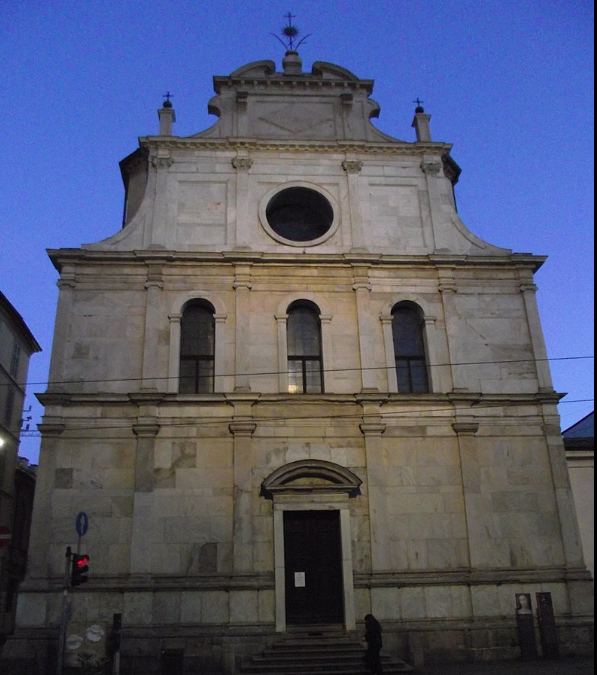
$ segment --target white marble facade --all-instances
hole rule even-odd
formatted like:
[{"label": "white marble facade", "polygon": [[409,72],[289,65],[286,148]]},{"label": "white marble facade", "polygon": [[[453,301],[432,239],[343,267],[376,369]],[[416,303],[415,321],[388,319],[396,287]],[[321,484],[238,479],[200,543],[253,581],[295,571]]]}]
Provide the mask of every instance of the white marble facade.
[{"label": "white marble facade", "polygon": [[[110,623],[113,613],[122,613],[127,639],[122,646],[148,658],[144,672],[150,672],[160,648],[180,647],[233,673],[234,656],[287,629],[284,583],[284,510],[337,510],[340,514],[345,629],[351,630],[371,611],[387,626],[388,644],[404,658],[450,658],[465,653],[511,656],[515,592],[551,591],[564,645],[577,650],[592,616],[584,564],[550,376],[535,297],[534,275],[545,259],[492,246],[471,233],[456,213],[452,189],[458,173],[447,143],[431,141],[428,114],[415,113],[415,142],[392,139],[370,123],[379,108],[369,97],[373,84],[333,64],[319,63],[303,74],[297,54],[288,54],[282,73],[269,61],[253,63],[214,81],[217,95],[208,105],[219,118],[213,128],[185,139],[172,135],[173,109],[160,109],[161,135],[141,138],[139,149],[121,163],[127,189],[127,217],[122,231],[105,241],[49,253],[60,275],[60,296],[45,413],[29,577],[20,605],[20,637],[12,645],[44,650],[40,636],[58,623],[65,546],[76,546],[74,519],[79,510],[88,512],[90,527],[83,544],[91,557],[90,583],[73,595],[73,631]],[[325,393],[289,394],[287,367],[287,308],[298,299],[312,302],[320,311]],[[214,392],[179,395],[180,322],[186,304],[199,298],[215,308]],[[399,392],[392,344],[392,308],[406,300],[422,310],[430,391],[420,394]],[[290,186],[322,194],[333,213],[328,231],[312,240],[291,242],[270,228],[266,208],[273,195]]]}]

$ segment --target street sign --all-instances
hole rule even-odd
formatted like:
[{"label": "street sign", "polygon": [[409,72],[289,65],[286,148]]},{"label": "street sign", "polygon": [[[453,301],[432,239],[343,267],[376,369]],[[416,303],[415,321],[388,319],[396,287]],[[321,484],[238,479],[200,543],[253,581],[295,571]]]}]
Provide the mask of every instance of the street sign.
[{"label": "street sign", "polygon": [[81,537],[85,535],[88,529],[88,522],[89,524],[87,513],[81,512],[77,515],[76,522],[76,528],[77,534]]},{"label": "street sign", "polygon": [[10,545],[12,536],[11,529],[7,526],[0,526],[0,548],[6,547],[6,546]]}]

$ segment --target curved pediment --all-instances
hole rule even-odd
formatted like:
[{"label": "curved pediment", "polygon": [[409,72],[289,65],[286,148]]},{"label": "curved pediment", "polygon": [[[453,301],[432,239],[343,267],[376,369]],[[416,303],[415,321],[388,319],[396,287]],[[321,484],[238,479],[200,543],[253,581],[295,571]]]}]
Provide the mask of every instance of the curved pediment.
[{"label": "curved pediment", "polygon": [[292,494],[309,492],[330,493],[345,493],[352,497],[358,495],[363,481],[348,469],[333,463],[321,460],[302,460],[282,466],[265,479],[262,484],[262,494],[270,499],[276,494]]},{"label": "curved pediment", "polygon": [[243,65],[231,73],[230,78],[254,78],[271,76],[276,70],[276,65],[274,61],[270,60],[260,60]]}]

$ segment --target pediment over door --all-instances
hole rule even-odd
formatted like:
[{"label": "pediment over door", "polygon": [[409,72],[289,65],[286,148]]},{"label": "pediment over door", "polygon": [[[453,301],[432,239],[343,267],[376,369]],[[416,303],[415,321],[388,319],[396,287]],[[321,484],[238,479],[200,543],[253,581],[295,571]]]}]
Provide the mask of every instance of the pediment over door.
[{"label": "pediment over door", "polygon": [[262,484],[262,495],[270,499],[278,495],[294,495],[314,493],[323,494],[344,494],[350,497],[355,497],[360,493],[361,479],[348,469],[333,463],[320,460],[301,460],[280,467],[264,480]]}]

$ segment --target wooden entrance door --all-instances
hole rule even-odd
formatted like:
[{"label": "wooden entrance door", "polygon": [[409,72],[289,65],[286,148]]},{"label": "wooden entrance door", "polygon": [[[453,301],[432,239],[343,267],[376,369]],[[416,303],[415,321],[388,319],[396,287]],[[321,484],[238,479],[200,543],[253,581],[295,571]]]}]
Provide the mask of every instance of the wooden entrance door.
[{"label": "wooden entrance door", "polygon": [[287,623],[291,625],[320,624],[336,624],[344,622],[342,571],[342,555],[339,511],[285,511],[284,516],[284,535]]}]

